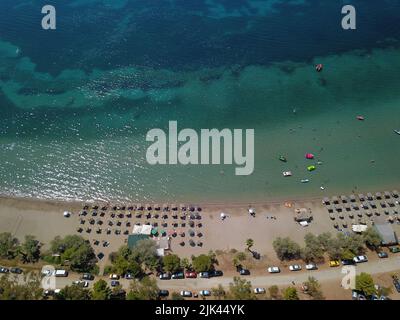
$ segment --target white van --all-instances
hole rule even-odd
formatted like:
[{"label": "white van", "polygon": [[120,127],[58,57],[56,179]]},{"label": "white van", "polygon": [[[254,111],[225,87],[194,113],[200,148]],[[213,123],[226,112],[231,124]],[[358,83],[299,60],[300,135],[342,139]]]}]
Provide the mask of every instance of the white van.
[{"label": "white van", "polygon": [[54,276],[57,277],[68,277],[68,271],[60,269],[54,271]]}]

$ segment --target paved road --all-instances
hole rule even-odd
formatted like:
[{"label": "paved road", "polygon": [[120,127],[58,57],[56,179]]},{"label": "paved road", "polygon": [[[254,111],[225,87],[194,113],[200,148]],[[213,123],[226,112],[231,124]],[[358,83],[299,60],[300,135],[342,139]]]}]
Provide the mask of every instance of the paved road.
[{"label": "paved road", "polygon": [[[341,267],[317,271],[301,271],[283,275],[275,274],[268,274],[264,276],[246,276],[242,278],[250,281],[254,287],[268,287],[274,285],[290,285],[294,280],[297,285],[307,280],[309,276],[312,276],[321,282],[337,280],[339,284],[345,275],[341,273]],[[163,280],[158,280],[159,287],[163,289],[176,290],[186,289],[195,291],[205,289],[210,289],[219,285],[226,287],[233,281],[233,277],[218,277],[220,278],[202,279]],[[393,258],[369,262],[357,265],[356,270],[357,274],[364,272],[371,274],[383,273],[396,271],[400,271],[400,257]]]},{"label": "paved road", "polygon": [[[269,287],[273,285],[283,286],[289,285],[294,281],[297,285],[307,280],[309,276],[312,276],[322,283],[323,282],[337,280],[339,284],[344,276],[341,272],[342,268],[338,267],[321,270],[292,272],[288,274],[268,274],[266,270],[266,275],[260,276],[245,276],[244,279],[251,281],[253,287]],[[229,284],[233,281],[233,277],[227,277],[225,276],[208,279],[199,279],[163,280],[157,280],[160,289],[167,289],[173,291],[187,290],[196,291],[216,287],[220,284],[225,287],[229,287]],[[364,272],[371,274],[388,273],[396,271],[400,272],[400,256],[391,258],[367,262],[356,266],[356,270],[357,274]],[[56,278],[56,288],[62,288],[67,285],[71,285],[74,280],[78,280],[81,275],[71,273],[67,278]],[[123,287],[128,289],[130,281],[121,278],[120,282]],[[17,278],[20,282],[24,282],[23,275]],[[110,282],[109,278],[103,277],[109,284]],[[89,286],[93,286],[93,281],[91,281]],[[96,281],[100,278],[96,276]]]}]

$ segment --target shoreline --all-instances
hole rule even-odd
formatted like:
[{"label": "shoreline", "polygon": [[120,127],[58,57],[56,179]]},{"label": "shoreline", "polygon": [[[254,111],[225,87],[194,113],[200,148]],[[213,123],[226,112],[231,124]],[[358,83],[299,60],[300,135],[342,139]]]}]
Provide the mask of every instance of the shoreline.
[{"label": "shoreline", "polygon": [[[246,207],[255,205],[259,206],[280,205],[286,203],[293,203],[316,202],[321,200],[325,197],[330,198],[334,196],[339,196],[343,194],[349,195],[347,191],[342,193],[336,193],[332,194],[328,193],[324,193],[319,196],[315,195],[294,196],[290,196],[286,198],[282,197],[276,197],[264,200],[255,200],[243,201],[227,200],[219,202],[197,201],[198,202],[190,201],[144,201],[140,202],[136,201],[104,201],[90,200],[86,201],[80,200],[70,200],[48,199],[32,197],[16,196],[0,195],[0,205],[6,203],[18,206],[28,205],[50,207],[60,207],[62,206],[76,208],[89,204],[108,205],[157,205],[161,205],[165,204],[172,205],[180,205],[180,204],[201,206],[205,208],[213,209],[222,207],[231,208]],[[391,186],[384,189],[371,189],[362,191],[358,190],[353,194],[365,194],[369,192],[373,193],[377,192],[392,191],[396,189],[396,187]],[[400,189],[400,184],[397,188]]]}]

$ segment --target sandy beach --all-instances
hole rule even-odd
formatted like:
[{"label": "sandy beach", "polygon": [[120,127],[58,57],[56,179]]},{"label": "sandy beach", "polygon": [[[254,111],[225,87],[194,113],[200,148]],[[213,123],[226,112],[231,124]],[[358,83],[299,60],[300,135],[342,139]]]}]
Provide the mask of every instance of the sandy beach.
[{"label": "sandy beach", "polygon": [[[278,261],[272,246],[273,241],[278,237],[289,237],[301,245],[307,233],[319,234],[325,232],[337,232],[321,199],[310,199],[302,201],[275,202],[251,204],[256,213],[254,218],[248,213],[249,203],[220,205],[222,204],[201,205],[201,228],[198,227],[198,221],[193,229],[196,233],[193,240],[202,242],[202,247],[188,245],[191,238],[187,234],[189,229],[188,220],[181,221],[179,217],[175,220],[171,218],[162,221],[161,216],[155,219],[155,215],[150,219],[145,219],[145,211],[139,219],[135,214],[130,218],[118,219],[122,221],[121,234],[107,234],[103,231],[100,235],[94,231],[98,226],[91,226],[87,223],[82,225],[79,214],[85,204],[77,202],[59,202],[11,198],[0,198],[0,232],[10,232],[21,240],[28,234],[33,235],[44,244],[44,248],[56,235],[80,234],[93,244],[94,240],[98,240],[101,245],[94,246],[96,253],[102,252],[106,257],[100,261],[100,267],[104,267],[107,263],[108,254],[116,250],[126,242],[127,235],[122,232],[131,233],[135,223],[158,223],[159,227],[163,222],[167,222],[166,231],[174,229],[178,232],[177,237],[171,237],[171,251],[181,256],[188,257],[211,251],[209,250],[228,252],[232,249],[243,252],[246,248],[245,241],[250,238],[254,240],[254,245],[253,249],[261,254],[263,263],[274,263]],[[294,210],[298,208],[305,208],[312,212],[313,220],[307,227],[303,227],[294,220]],[[103,219],[104,223],[101,227],[105,230],[110,220],[117,222],[109,217],[111,208],[109,208]],[[392,224],[395,231],[400,235],[400,224]],[[64,211],[72,212],[71,217],[66,218],[62,215]],[[104,241],[109,241],[109,246],[104,248],[101,244]],[[226,219],[222,220],[220,216],[222,211],[227,215]],[[183,238],[178,234],[183,231],[187,233]],[[94,229],[89,233],[85,231],[87,227]],[[376,221],[386,219],[383,214]],[[79,227],[84,230],[80,233],[76,232]],[[179,245],[182,241],[186,242],[184,246]],[[201,233],[201,237],[197,237],[197,231]],[[177,227],[172,226],[177,222]],[[125,225],[129,221],[129,227]],[[111,229],[115,229],[115,223]]]}]

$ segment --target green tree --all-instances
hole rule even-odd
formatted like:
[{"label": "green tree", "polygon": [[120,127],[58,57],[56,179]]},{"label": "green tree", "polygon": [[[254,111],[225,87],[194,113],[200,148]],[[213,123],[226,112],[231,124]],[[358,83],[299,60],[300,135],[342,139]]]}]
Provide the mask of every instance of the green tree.
[{"label": "green tree", "polygon": [[303,284],[306,289],[305,293],[309,295],[315,300],[321,300],[325,299],[322,292],[321,287],[321,286],[317,280],[313,277],[309,277],[307,281]]},{"label": "green tree", "polygon": [[211,291],[213,295],[217,300],[221,300],[225,298],[226,296],[226,292],[221,284],[219,284],[218,287],[211,289]]},{"label": "green tree", "polygon": [[285,289],[283,293],[284,300],[299,300],[299,299],[296,288],[292,287],[289,287]]},{"label": "green tree", "polygon": [[72,285],[64,287],[57,296],[57,299],[62,300],[90,300],[91,297],[90,292],[88,289],[84,288],[80,285],[72,284]]},{"label": "green tree", "polygon": [[306,248],[302,249],[301,255],[303,260],[307,262],[322,262],[324,259],[324,248],[318,237],[310,233],[307,233],[304,238],[305,242],[305,247]]},{"label": "green tree", "polygon": [[181,267],[182,269],[191,270],[192,268],[192,266],[188,258],[182,258],[181,261]]},{"label": "green tree", "polygon": [[137,242],[136,246],[131,249],[131,257],[135,260],[147,270],[154,271],[160,268],[160,260],[157,254],[157,246],[155,241],[151,239],[145,239]]},{"label": "green tree", "polygon": [[273,245],[275,251],[277,255],[280,260],[290,260],[297,259],[299,258],[301,254],[301,250],[299,245],[288,237],[284,238],[278,237],[278,238],[274,240]]},{"label": "green tree", "polygon": [[346,260],[352,260],[354,256],[354,253],[348,249],[346,249],[342,251],[341,255],[341,259]]},{"label": "green tree", "polygon": [[22,261],[25,263],[25,262],[29,263],[36,262],[40,259],[40,252],[41,244],[34,236],[30,235],[25,235],[25,240],[22,244],[20,248],[19,253],[21,256]]},{"label": "green tree", "polygon": [[362,273],[356,276],[356,290],[357,290],[364,293],[364,295],[369,296],[376,294],[376,290],[374,282],[372,276],[369,274],[362,272]]},{"label": "green tree", "polygon": [[0,233],[0,258],[7,259],[14,259],[17,254],[18,249],[18,245],[19,243],[17,238],[13,237],[11,233],[7,232],[3,233]]},{"label": "green tree", "polygon": [[163,257],[163,263],[164,269],[165,271],[174,273],[180,270],[181,268],[181,260],[178,256],[174,254],[170,254]]},{"label": "green tree", "polygon": [[115,260],[113,264],[112,271],[113,272],[119,275],[130,274],[136,278],[140,277],[143,273],[143,271],[140,266],[139,263],[130,257],[127,259],[121,256],[118,256]]},{"label": "green tree", "polygon": [[60,254],[61,264],[63,264],[68,261],[73,271],[84,272],[90,272],[95,268],[97,260],[94,251],[89,242],[80,236],[76,235],[69,235],[64,238],[58,237],[51,241],[50,248],[51,254]]},{"label": "green tree", "polygon": [[241,279],[240,277],[234,277],[233,279],[233,283],[229,283],[229,298],[235,300],[255,300],[256,298],[253,292],[252,291],[252,286],[250,281],[246,281],[245,279]]},{"label": "green tree", "polygon": [[373,228],[369,227],[363,234],[363,239],[367,246],[376,250],[377,249],[381,246],[382,240],[382,239],[379,233]]},{"label": "green tree", "polygon": [[127,300],[154,300],[158,299],[158,295],[159,289],[156,280],[148,277],[144,277],[141,281],[137,280],[132,281],[130,285],[130,290],[128,294],[127,295]]},{"label": "green tree", "polygon": [[343,251],[342,245],[338,239],[331,239],[327,245],[327,252],[329,256],[332,260],[335,260],[340,259]]},{"label": "green tree", "polygon": [[249,238],[249,239],[246,240],[246,244],[248,252],[249,251],[251,251],[251,249],[254,245],[254,240]]},{"label": "green tree", "polygon": [[275,300],[279,300],[283,298],[282,297],[279,291],[279,290],[278,286],[274,285],[268,288],[269,294],[271,299]]},{"label": "green tree", "polygon": [[94,283],[92,292],[91,294],[92,300],[109,300],[111,295],[111,290],[107,284],[107,283],[105,280],[101,279]]},{"label": "green tree", "polygon": [[192,261],[193,269],[197,272],[202,272],[209,271],[211,270],[213,265],[212,260],[212,259],[209,255],[201,254],[202,255],[192,257]]},{"label": "green tree", "polygon": [[319,243],[322,247],[323,249],[323,251],[327,251],[330,244],[332,240],[332,234],[328,232],[326,232],[317,236],[317,239]]},{"label": "green tree", "polygon": [[364,245],[364,241],[361,235],[355,234],[353,234],[345,236],[344,234],[340,233],[339,233],[337,237],[338,240],[343,250],[347,250],[351,251],[354,255],[358,255],[363,253],[365,249]]}]

